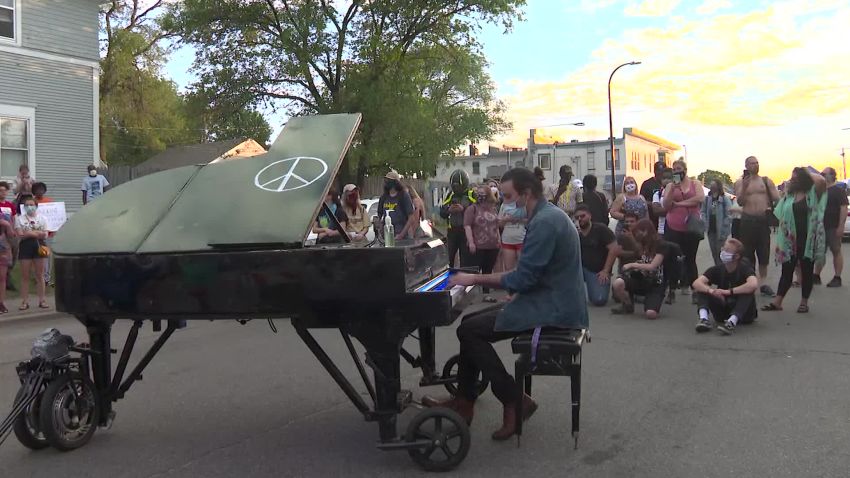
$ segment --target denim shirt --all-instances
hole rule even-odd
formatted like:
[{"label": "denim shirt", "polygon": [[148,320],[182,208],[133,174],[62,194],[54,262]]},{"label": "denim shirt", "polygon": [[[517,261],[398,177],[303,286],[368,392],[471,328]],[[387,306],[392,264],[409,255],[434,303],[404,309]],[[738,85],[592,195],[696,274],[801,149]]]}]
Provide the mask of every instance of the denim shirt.
[{"label": "denim shirt", "polygon": [[[719,198],[719,206],[716,211],[717,227],[717,238],[727,238],[731,233],[731,225],[732,219],[729,210],[732,206],[730,198],[724,194]],[[705,232],[708,233],[710,221],[710,216],[714,199],[711,194],[706,194],[704,202],[702,206],[702,216],[706,226]]]},{"label": "denim shirt", "polygon": [[548,326],[566,328],[587,328],[589,324],[585,288],[583,280],[579,237],[576,228],[565,212],[551,203],[541,200],[536,207],[528,224],[521,255],[516,269],[502,277],[501,284],[503,288],[516,294],[512,301],[507,304],[497,318],[494,330],[505,331],[525,331],[540,326]]}]

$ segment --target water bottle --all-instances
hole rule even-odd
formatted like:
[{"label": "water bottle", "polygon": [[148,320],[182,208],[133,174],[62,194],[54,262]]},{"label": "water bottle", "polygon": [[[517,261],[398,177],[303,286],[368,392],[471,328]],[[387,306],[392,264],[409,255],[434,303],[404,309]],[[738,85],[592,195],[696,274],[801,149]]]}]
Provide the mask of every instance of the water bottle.
[{"label": "water bottle", "polygon": [[395,235],[391,217],[390,215],[390,211],[385,211],[384,226],[384,237],[385,247],[395,247]]}]

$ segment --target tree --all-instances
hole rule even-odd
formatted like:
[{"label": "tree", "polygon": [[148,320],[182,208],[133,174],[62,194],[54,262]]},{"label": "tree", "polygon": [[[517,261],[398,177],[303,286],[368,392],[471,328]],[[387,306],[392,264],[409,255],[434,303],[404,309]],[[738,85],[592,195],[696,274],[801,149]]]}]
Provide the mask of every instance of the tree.
[{"label": "tree", "polygon": [[372,169],[384,169],[390,165],[405,173],[428,174],[437,158],[450,153],[466,141],[488,138],[508,126],[502,117],[503,107],[493,98],[493,85],[485,71],[486,64],[474,36],[481,22],[500,22],[508,28],[525,0],[218,0],[185,0],[181,11],[174,14],[172,21],[181,27],[183,40],[198,47],[194,70],[216,99],[235,108],[265,104],[293,115],[363,112],[363,122],[347,162],[359,179]]},{"label": "tree", "polygon": [[707,188],[709,185],[709,183],[715,179],[719,179],[724,186],[732,185],[734,182],[730,176],[726,173],[713,170],[709,169],[698,175],[697,179],[700,180]]},{"label": "tree", "polygon": [[101,15],[103,35],[100,87],[100,129],[101,157],[105,162],[115,164],[134,164],[146,159],[170,145],[187,142],[190,138],[184,104],[174,84],[160,76],[160,69],[168,51],[162,42],[173,35],[173,30],[169,30],[156,18],[164,12],[164,1],[146,2],[139,0],[114,0],[103,5]]},{"label": "tree", "polygon": [[219,107],[214,98],[208,96],[204,90],[200,89],[189,93],[184,96],[186,104],[186,115],[190,122],[194,138],[201,142],[209,142],[239,138],[251,138],[264,145],[268,143],[272,132],[272,128],[261,113],[246,107],[236,109],[225,106]]}]

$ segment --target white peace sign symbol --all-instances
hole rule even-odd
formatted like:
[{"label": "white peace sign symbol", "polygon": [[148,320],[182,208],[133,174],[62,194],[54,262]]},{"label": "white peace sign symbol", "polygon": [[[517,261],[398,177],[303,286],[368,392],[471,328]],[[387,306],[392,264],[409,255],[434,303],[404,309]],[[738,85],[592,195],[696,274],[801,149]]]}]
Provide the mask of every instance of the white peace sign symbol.
[{"label": "white peace sign symbol", "polygon": [[[254,181],[255,186],[263,190],[274,192],[284,192],[299,189],[308,186],[324,176],[328,170],[328,165],[320,158],[299,156],[285,159],[274,162],[265,167],[256,174]],[[310,179],[306,179],[295,172],[302,160],[308,160],[311,162],[317,162],[321,168],[321,172]],[[269,179],[269,175],[261,180],[261,176],[267,171],[276,166],[286,162],[291,162],[288,169],[284,173],[284,167],[275,168],[276,172],[283,172],[283,174]],[[290,186],[291,181],[297,181],[294,186]]]}]

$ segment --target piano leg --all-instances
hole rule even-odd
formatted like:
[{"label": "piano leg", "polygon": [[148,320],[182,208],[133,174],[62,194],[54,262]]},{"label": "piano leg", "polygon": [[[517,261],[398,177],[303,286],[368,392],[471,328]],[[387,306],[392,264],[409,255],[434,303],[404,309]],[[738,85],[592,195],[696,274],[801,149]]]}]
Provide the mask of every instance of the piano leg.
[{"label": "piano leg", "polygon": [[112,321],[99,321],[80,319],[86,327],[89,338],[89,344],[92,351],[90,356],[93,382],[97,393],[101,397],[100,403],[99,426],[108,426],[113,418],[112,407],[112,400],[108,396],[112,385],[111,368],[111,335]]},{"label": "piano leg", "polygon": [[422,383],[426,384],[430,383],[434,380],[439,379],[439,375],[436,370],[435,355],[435,331],[433,327],[421,327],[418,331],[420,347],[420,366],[422,373]]}]

